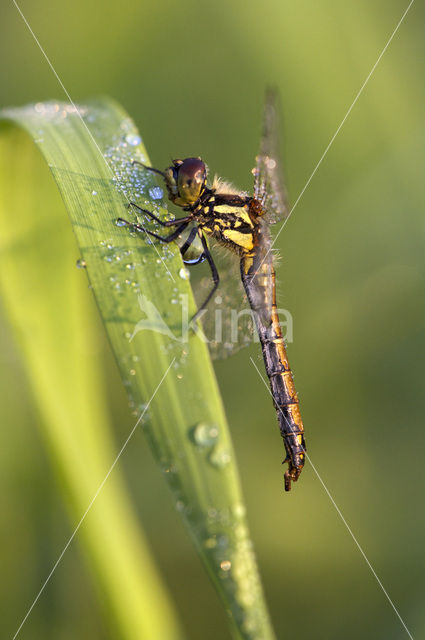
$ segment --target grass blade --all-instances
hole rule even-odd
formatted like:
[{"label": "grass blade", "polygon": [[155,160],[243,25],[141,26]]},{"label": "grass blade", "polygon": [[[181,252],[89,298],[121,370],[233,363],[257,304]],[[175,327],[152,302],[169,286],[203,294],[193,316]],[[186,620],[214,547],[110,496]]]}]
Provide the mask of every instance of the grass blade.
[{"label": "grass blade", "polygon": [[[97,334],[102,328],[92,296],[75,265],[79,253],[56,186],[33,142],[23,131],[11,126],[2,126],[0,130],[0,286],[4,304],[22,349],[28,377],[41,418],[44,437],[65,494],[66,502],[75,525],[79,523],[114,461],[117,446],[113,439],[107,408]],[[112,637],[151,639],[155,637],[177,640],[183,638],[172,603],[157,573],[142,532],[134,515],[120,472],[115,468],[79,529],[78,534],[103,592],[106,610],[113,625]],[[30,591],[27,587],[25,575],[22,579],[25,605],[28,609],[47,575],[41,575]],[[52,566],[70,538],[51,552]],[[23,609],[17,616],[12,636],[27,613]],[[55,590],[57,583],[54,574],[46,588]],[[56,572],[67,571],[66,557]],[[30,615],[22,631],[22,636],[31,624]]]},{"label": "grass blade", "polygon": [[[74,241],[66,228],[66,219],[52,206],[45,207],[45,197],[35,180],[26,179],[37,154],[33,145],[14,125],[23,128],[36,143],[48,165],[68,211],[89,281],[121,372],[136,420],[144,412],[144,431],[174,495],[176,506],[182,515],[209,574],[231,616],[234,638],[273,639],[247,528],[236,467],[225,416],[206,345],[192,332],[185,343],[178,339],[182,330],[181,306],[171,303],[183,296],[189,315],[195,308],[188,281],[179,275],[183,264],[175,248],[154,245],[113,223],[118,217],[125,216],[125,203],[133,198],[149,207],[160,192],[152,177],[131,167],[131,159],[149,161],[131,119],[115,104],[105,99],[80,108],[83,119],[70,105],[49,103],[4,111],[0,151],[0,180],[9,185],[4,202],[0,202],[2,250],[0,281],[10,313],[21,336],[35,390],[45,408],[50,443],[64,471],[80,511],[96,489],[91,466],[83,488],[79,487],[78,451],[70,434],[77,419],[84,421],[88,451],[102,467],[105,458],[111,459],[109,445],[97,452],[98,441],[109,442],[105,434],[90,428],[92,419],[98,426],[107,421],[96,381],[100,375],[94,363],[86,363],[89,373],[80,369],[81,363],[74,350],[84,351],[76,316],[85,317],[90,305],[76,281],[74,264],[69,258],[75,250]],[[140,329],[144,314],[139,307],[153,303],[164,323],[155,330]],[[34,258],[39,268],[38,279],[34,281],[32,304],[23,303],[19,291],[26,290]],[[109,519],[93,523],[91,552],[109,524]],[[36,341],[28,322],[34,318],[43,325]],[[54,310],[59,308],[71,317],[61,324]],[[66,389],[76,393],[78,401],[66,397]],[[45,259],[34,253],[41,244]],[[10,219],[10,204],[19,209]],[[123,575],[116,589],[127,584]],[[50,178],[48,193],[56,188]],[[170,635],[154,634],[149,637],[174,637]],[[49,283],[38,292],[40,282]]]}]

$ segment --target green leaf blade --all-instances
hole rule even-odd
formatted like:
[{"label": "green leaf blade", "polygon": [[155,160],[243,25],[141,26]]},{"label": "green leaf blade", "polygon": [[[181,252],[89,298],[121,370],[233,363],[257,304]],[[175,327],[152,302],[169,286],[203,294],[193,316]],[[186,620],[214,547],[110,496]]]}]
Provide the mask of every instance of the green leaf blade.
[{"label": "green leaf blade", "polygon": [[[179,275],[182,265],[177,247],[146,242],[145,236],[117,226],[114,221],[119,217],[136,218],[124,207],[133,198],[152,211],[151,189],[158,188],[151,175],[132,167],[132,159],[148,162],[146,151],[132,122],[119,106],[108,100],[100,100],[79,108],[83,118],[69,105],[49,103],[4,112],[3,117],[25,129],[38,146],[49,166],[70,216],[88,278],[119,367],[136,423],[139,418],[156,457],[173,492],[176,507],[184,518],[199,553],[233,621],[234,638],[274,638],[268,618],[246,522],[232,444],[207,347],[198,335],[189,332],[187,341],[179,340],[182,330],[181,306],[172,303],[182,295],[189,318],[195,309],[189,283]],[[16,232],[18,243],[25,237],[30,244],[38,235],[52,234],[52,243],[59,258],[66,230],[53,234],[57,221],[47,217],[42,223]],[[159,319],[155,330],[144,329],[139,323],[145,319],[146,302],[154,304]],[[46,262],[46,278],[52,278],[53,255]],[[57,377],[66,365],[57,352]],[[59,403],[53,402],[50,418],[53,424]],[[70,442],[53,444],[62,449],[61,460]],[[25,341],[30,341],[30,333],[21,325]],[[45,397],[49,374],[47,370],[43,387]],[[9,291],[7,300],[13,307],[13,292]],[[85,401],[82,393],[80,411],[84,413]],[[56,288],[67,287],[66,282],[56,282]],[[5,217],[1,227],[7,227],[9,222]],[[97,438],[92,434],[91,450]]]}]

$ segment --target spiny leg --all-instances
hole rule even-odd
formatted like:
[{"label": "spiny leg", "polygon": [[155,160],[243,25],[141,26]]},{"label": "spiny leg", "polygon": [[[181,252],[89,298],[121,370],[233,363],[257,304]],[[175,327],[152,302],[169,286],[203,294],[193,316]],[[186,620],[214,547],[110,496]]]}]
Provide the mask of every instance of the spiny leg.
[{"label": "spiny leg", "polygon": [[192,214],[183,218],[167,221],[160,220],[157,216],[148,210],[141,207],[132,201],[126,205],[128,208],[133,207],[141,213],[145,214],[153,220],[160,224],[161,226],[166,227],[172,227],[184,222],[189,222],[193,218]]},{"label": "spiny leg", "polygon": [[[185,218],[178,221],[176,221],[181,223],[179,227],[167,237],[161,236],[144,228],[141,224],[130,222],[122,218],[118,218],[117,222],[123,225],[132,227],[140,232],[146,233],[163,242],[167,243],[175,240],[188,225],[192,218]],[[200,256],[194,260],[184,260],[184,255],[192,244],[198,232],[198,228],[194,227],[191,231],[188,237],[184,243],[180,248],[180,250],[183,260],[187,264],[191,264],[193,265],[198,264],[204,261],[206,257],[203,251]]]},{"label": "spiny leg", "polygon": [[195,239],[196,236],[198,231],[197,227],[194,227],[190,232],[190,233],[183,245],[180,248],[181,255],[183,256],[192,244]]},{"label": "spiny leg", "polygon": [[200,256],[192,260],[185,260],[183,256],[183,262],[188,265],[193,266],[200,264],[206,259],[205,253],[203,252]]},{"label": "spiny leg", "polygon": [[184,255],[187,251],[194,241],[196,236],[198,233],[198,227],[194,227],[190,232],[189,236],[184,243],[180,248],[181,255],[185,264],[194,265],[200,264],[204,261],[206,257],[204,251],[196,258],[192,260],[185,260]]},{"label": "spiny leg", "polygon": [[173,242],[187,226],[190,222],[184,222],[175,230],[169,235],[164,237],[157,234],[144,228],[141,224],[137,223],[130,222],[122,218],[118,218],[116,222],[123,226],[125,225],[131,227],[137,231],[145,233],[165,243]]}]

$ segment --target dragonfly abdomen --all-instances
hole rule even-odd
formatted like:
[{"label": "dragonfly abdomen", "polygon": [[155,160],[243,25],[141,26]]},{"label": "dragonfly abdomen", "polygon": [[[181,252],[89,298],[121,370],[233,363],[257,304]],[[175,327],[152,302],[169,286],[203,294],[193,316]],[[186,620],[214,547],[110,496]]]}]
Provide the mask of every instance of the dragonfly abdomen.
[{"label": "dragonfly abdomen", "polygon": [[241,263],[241,271],[242,279],[254,316],[255,322],[261,343],[266,372],[269,379],[281,435],[284,441],[286,453],[286,458],[284,462],[288,462],[289,467],[285,474],[285,488],[288,492],[291,487],[291,482],[297,480],[304,466],[305,454],[304,430],[299,407],[299,403],[280,325],[276,303],[275,274],[273,267],[269,267],[268,279],[261,271],[266,270],[265,264],[258,267],[258,273],[253,277],[250,273],[248,257],[243,257]]},{"label": "dragonfly abdomen", "polygon": [[263,327],[260,336],[266,371],[269,378],[280,430],[285,446],[289,468],[285,475],[285,490],[290,490],[291,481],[298,479],[304,464],[305,455],[304,430],[299,407],[299,402],[294,383],[292,372],[289,365],[275,304],[272,313],[272,323],[269,328]]}]

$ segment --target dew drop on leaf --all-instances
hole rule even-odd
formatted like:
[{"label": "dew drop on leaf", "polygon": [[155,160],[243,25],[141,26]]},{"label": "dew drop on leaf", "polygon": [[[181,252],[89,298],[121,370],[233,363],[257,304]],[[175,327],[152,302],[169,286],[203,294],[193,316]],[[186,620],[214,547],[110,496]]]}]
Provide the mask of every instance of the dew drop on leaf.
[{"label": "dew drop on leaf", "polygon": [[162,188],[158,187],[153,187],[149,189],[149,194],[153,200],[158,200],[163,198],[163,192]]},{"label": "dew drop on leaf", "polygon": [[219,469],[223,469],[230,463],[231,457],[229,451],[223,449],[219,449],[214,451],[210,454],[209,459],[210,463],[215,467]]},{"label": "dew drop on leaf", "polygon": [[231,561],[229,560],[224,560],[220,563],[220,567],[222,571],[229,571],[231,568]]},{"label": "dew drop on leaf", "polygon": [[204,547],[207,549],[212,549],[216,547],[216,541],[215,537],[208,537],[204,542]]},{"label": "dew drop on leaf", "polygon": [[130,133],[126,135],[125,139],[127,143],[131,146],[136,146],[142,143],[141,137],[136,134],[132,133]]},{"label": "dew drop on leaf", "polygon": [[217,442],[219,435],[218,429],[216,425],[210,424],[204,422],[200,422],[195,428],[193,432],[193,437],[196,444],[201,447],[208,447],[213,446]]},{"label": "dew drop on leaf", "polygon": [[189,280],[190,278],[190,274],[189,270],[185,267],[182,267],[179,271],[179,276],[184,280]]}]

